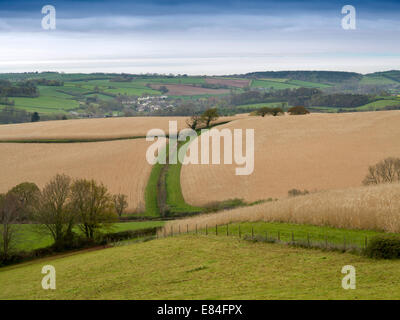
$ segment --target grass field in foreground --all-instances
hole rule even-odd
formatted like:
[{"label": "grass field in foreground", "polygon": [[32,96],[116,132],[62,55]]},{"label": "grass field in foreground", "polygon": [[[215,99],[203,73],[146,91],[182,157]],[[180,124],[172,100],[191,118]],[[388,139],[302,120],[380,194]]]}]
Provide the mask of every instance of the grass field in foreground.
[{"label": "grass field in foreground", "polygon": [[[40,232],[38,226],[33,224],[21,224],[15,226],[17,234],[18,241],[16,244],[16,249],[28,251],[49,246],[53,243],[53,241],[50,235],[47,235]],[[147,221],[143,222],[133,222],[115,223],[112,227],[108,232],[117,232],[129,230],[135,230],[154,227],[162,226],[164,223],[160,221]],[[79,228],[75,228],[75,232],[79,232]]]},{"label": "grass field in foreground", "polygon": [[[29,263],[0,269],[0,299],[400,299],[400,261],[371,260],[360,256],[289,247],[283,245],[246,242],[231,237],[199,236],[180,236],[55,258],[44,259]],[[43,266],[50,264],[56,268],[56,290],[42,290],[41,285],[42,276],[41,271]],[[356,290],[345,290],[340,286],[344,275],[340,272],[344,265],[353,265],[356,269]]]}]

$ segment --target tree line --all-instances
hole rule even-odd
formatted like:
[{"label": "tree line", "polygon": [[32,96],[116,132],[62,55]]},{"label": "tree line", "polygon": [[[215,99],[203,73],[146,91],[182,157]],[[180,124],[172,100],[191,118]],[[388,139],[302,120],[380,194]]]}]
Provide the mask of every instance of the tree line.
[{"label": "tree line", "polygon": [[81,241],[93,242],[100,235],[102,230],[111,227],[114,222],[118,221],[118,217],[122,216],[128,205],[126,195],[122,194],[112,195],[104,185],[93,180],[81,179],[73,179],[66,175],[57,174],[40,190],[36,184],[27,182],[18,185],[10,190],[5,194],[0,194],[0,256],[1,260],[6,260],[18,238],[16,224],[29,221],[35,223],[41,233],[52,236],[53,242],[53,247],[56,251],[66,249]]},{"label": "tree line", "polygon": [[340,83],[346,81],[352,81],[356,80],[358,81],[362,79],[362,74],[352,72],[332,71],[270,71],[265,72],[254,72],[239,76],[250,78],[283,78],[304,81],[322,83]]},{"label": "tree line", "polygon": [[29,81],[26,81],[18,82],[14,84],[7,80],[0,80],[0,96],[5,97],[38,97],[39,93],[35,84]]}]

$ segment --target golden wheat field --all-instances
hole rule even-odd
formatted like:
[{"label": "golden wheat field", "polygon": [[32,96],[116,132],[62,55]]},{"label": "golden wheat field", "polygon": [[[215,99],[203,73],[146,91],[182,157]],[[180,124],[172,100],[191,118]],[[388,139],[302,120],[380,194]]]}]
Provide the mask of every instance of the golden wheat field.
[{"label": "golden wheat field", "polygon": [[234,222],[252,222],[256,221],[275,222],[282,222],[353,229],[376,230],[390,232],[400,232],[400,183],[395,183],[337,190],[322,191],[306,195],[283,199],[252,206],[239,208],[213,214],[206,214],[186,219],[169,222],[165,225],[165,232],[169,233],[171,229],[178,230],[179,225],[186,230],[187,225],[190,232],[197,228],[204,228],[208,226],[222,225]]},{"label": "golden wheat field", "polygon": [[64,173],[74,178],[89,178],[104,183],[111,193],[123,193],[128,196],[129,210],[144,210],[144,193],[151,169],[145,157],[147,148],[150,144],[143,139],[127,140],[103,142],[81,143],[36,143],[0,143],[0,193],[5,192],[19,183],[27,181],[36,183],[39,187],[43,187],[56,173]]},{"label": "golden wheat field", "polygon": [[[76,120],[53,121],[30,123],[3,125],[0,126],[0,140],[6,141],[9,140],[26,140],[49,139],[98,139],[119,138],[139,136],[145,136],[150,129],[161,129],[168,133],[169,121],[177,120],[178,124],[178,130],[185,128],[188,117],[120,117],[118,118],[80,119]],[[233,120],[242,117],[242,116],[222,117],[215,123]]]},{"label": "golden wheat field", "polygon": [[360,186],[369,166],[389,156],[400,157],[400,111],[384,111],[380,112],[347,113],[339,114],[312,114],[303,116],[259,117],[248,117],[224,125],[217,128],[242,129],[255,129],[255,157],[254,172],[247,176],[235,176],[236,164],[228,165],[195,165],[191,164],[182,166],[181,181],[184,198],[189,203],[195,205],[203,205],[209,202],[237,198],[242,198],[248,201],[287,196],[288,190],[295,188],[312,191],[338,189]]}]

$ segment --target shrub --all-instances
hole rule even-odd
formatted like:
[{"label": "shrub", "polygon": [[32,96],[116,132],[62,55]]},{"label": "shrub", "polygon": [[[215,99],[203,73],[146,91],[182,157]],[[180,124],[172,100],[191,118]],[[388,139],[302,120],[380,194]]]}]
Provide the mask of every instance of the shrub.
[{"label": "shrub", "polygon": [[365,250],[365,255],[371,258],[380,259],[400,259],[400,236],[390,235],[385,235],[383,236],[377,236],[371,239],[368,244]]},{"label": "shrub", "polygon": [[290,108],[288,111],[289,114],[292,115],[303,115],[311,113],[304,107],[302,106],[297,106]]},{"label": "shrub", "polygon": [[284,113],[283,109],[279,107],[276,107],[272,109],[271,112],[273,116],[283,115]]},{"label": "shrub", "polygon": [[257,115],[259,115],[263,117],[266,115],[272,115],[274,116],[283,115],[284,113],[283,109],[279,107],[270,108],[268,107],[261,107],[263,108],[259,108],[256,112],[257,112]]},{"label": "shrub", "polygon": [[134,230],[129,230],[111,233],[105,234],[102,238],[107,242],[113,242],[142,237],[148,236],[152,236],[156,235],[158,230],[162,228],[159,227],[151,227],[153,228],[149,228]]},{"label": "shrub", "polygon": [[246,206],[247,204],[243,199],[235,198],[233,199],[227,199],[229,200],[211,202],[205,205],[206,212],[216,212],[222,210],[232,209],[237,207]]},{"label": "shrub", "polygon": [[288,191],[288,195],[289,197],[293,197],[303,195],[309,194],[309,191],[307,190],[302,191],[298,189],[292,189]]}]

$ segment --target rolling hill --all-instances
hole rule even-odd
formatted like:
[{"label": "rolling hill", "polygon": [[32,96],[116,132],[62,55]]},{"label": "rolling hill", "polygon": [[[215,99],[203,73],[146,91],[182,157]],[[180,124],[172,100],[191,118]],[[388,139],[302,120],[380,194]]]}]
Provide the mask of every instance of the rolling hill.
[{"label": "rolling hill", "polygon": [[386,111],[381,112],[346,113],[342,114],[312,114],[304,116],[256,117],[248,117],[223,125],[218,129],[255,129],[255,147],[254,171],[251,175],[243,176],[235,175],[236,164],[195,165],[191,164],[182,166],[181,181],[184,199],[190,204],[200,206],[215,201],[220,201],[233,198],[242,198],[247,201],[285,197],[292,188],[311,191],[348,188],[360,186],[369,166],[389,156],[400,157],[400,111]]},{"label": "rolling hill", "polygon": [[[400,295],[400,262],[384,260],[376,261],[354,255],[289,247],[275,244],[253,243],[226,236],[182,236],[163,239],[101,250],[84,252],[39,260],[24,264],[0,269],[0,299],[89,299],[94,300],[103,299],[236,299],[398,299]],[[357,290],[343,290],[341,283],[343,276],[341,272],[342,267],[349,264],[357,267]],[[56,290],[43,290],[40,284],[43,276],[41,272],[42,266],[51,264],[56,268]]]}]

